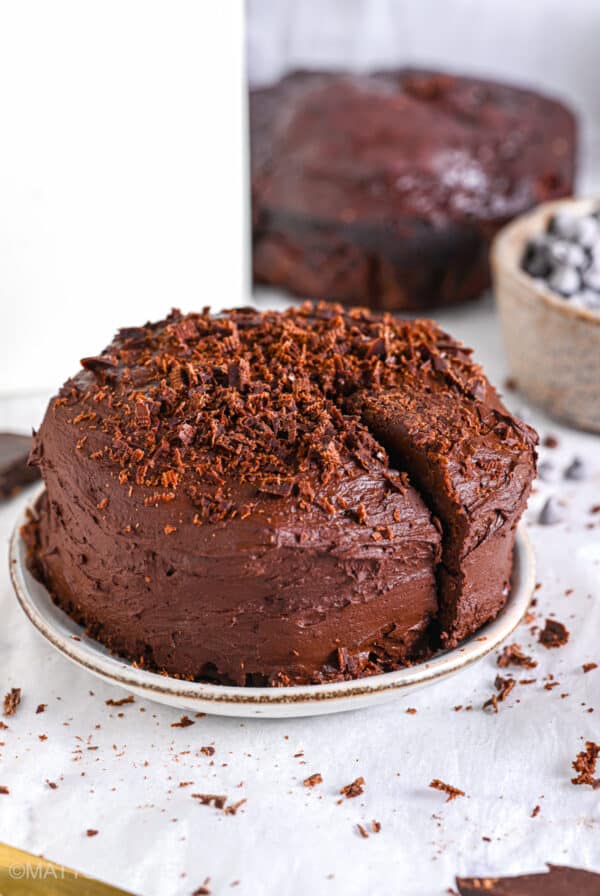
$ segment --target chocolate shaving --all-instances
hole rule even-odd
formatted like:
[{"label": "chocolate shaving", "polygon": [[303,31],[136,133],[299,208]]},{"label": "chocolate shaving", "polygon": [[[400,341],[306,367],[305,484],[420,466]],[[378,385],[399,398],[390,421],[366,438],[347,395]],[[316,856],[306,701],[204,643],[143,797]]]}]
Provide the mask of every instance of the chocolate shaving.
[{"label": "chocolate shaving", "polygon": [[306,788],[307,787],[311,788],[317,785],[322,783],[323,779],[321,773],[315,773],[304,779],[303,784]]},{"label": "chocolate shaving", "polygon": [[112,707],[120,707],[125,705],[134,703],[135,701],[134,697],[131,695],[117,700],[111,699],[107,699],[105,702],[106,705]]},{"label": "chocolate shaving", "polygon": [[588,785],[595,789],[600,788],[600,778],[594,777],[597,763],[600,752],[600,746],[592,741],[586,741],[585,750],[580,752],[572,763],[573,770],[578,773],[576,777],[572,778],[571,782],[576,785]]},{"label": "chocolate shaving", "polygon": [[552,434],[548,434],[543,440],[543,445],[548,448],[553,449],[557,448],[559,444],[558,438]]},{"label": "chocolate shaving", "polygon": [[222,811],[226,815],[235,815],[241,806],[247,802],[246,797],[236,802],[227,805],[227,798],[225,795],[193,793],[191,796],[199,801],[201,805],[209,806],[213,806],[217,809]]},{"label": "chocolate shaving", "polygon": [[102,372],[117,367],[118,363],[115,359],[106,355],[102,355],[100,356],[91,356],[82,358],[80,362],[82,367],[93,372]]},{"label": "chocolate shaving", "polygon": [[176,728],[185,728],[195,724],[193,720],[192,720],[186,715],[182,715],[178,722],[171,723],[171,727]]},{"label": "chocolate shaving", "polygon": [[224,795],[207,794],[195,793],[190,796],[199,801],[201,805],[211,806],[212,805],[218,809],[223,809],[225,806],[228,798]]},{"label": "chocolate shaving", "polygon": [[340,793],[348,799],[360,796],[364,791],[365,781],[363,777],[357,777],[354,781],[340,789]]},{"label": "chocolate shaving", "polygon": [[14,715],[21,701],[21,688],[13,688],[4,696],[3,707],[3,716],[8,717]]},{"label": "chocolate shaving", "polygon": [[224,814],[229,815],[236,815],[239,808],[247,802],[247,799],[244,798],[234,803],[229,805],[224,808]]},{"label": "chocolate shaving", "polygon": [[[103,354],[82,359],[82,366],[95,377],[80,374],[66,383],[54,405],[68,423],[82,428],[76,443],[83,446],[91,428],[102,436],[102,446],[89,456],[107,466],[126,490],[133,484],[174,494],[182,488],[196,509],[197,524],[234,518],[246,512],[246,503],[280,497],[296,498],[300,510],[312,503],[330,516],[341,512],[314,484],[326,485],[341,472],[357,476],[362,469],[387,474],[387,454],[360,419],[351,401],[364,391],[374,394],[406,383],[423,371],[443,388],[459,391],[472,398],[484,397],[485,383],[481,369],[431,321],[400,321],[390,315],[368,315],[361,309],[347,310],[338,305],[305,303],[282,313],[238,308],[212,317],[208,308],[200,314],[184,315],[175,310],[163,322],[122,330]],[[531,436],[510,417],[494,410],[483,419],[475,408],[472,423],[479,429],[493,427],[528,446]],[[233,470],[236,482],[248,485],[249,501],[242,504],[227,483]],[[378,522],[373,539],[390,540],[394,527]],[[346,510],[367,525],[367,509],[362,505]],[[403,475],[390,477],[391,488],[403,488]]]},{"label": "chocolate shaving", "polygon": [[447,794],[446,802],[452,801],[458,797],[465,796],[465,792],[444,782],[439,779],[433,779],[428,786],[433,789],[438,790]]}]

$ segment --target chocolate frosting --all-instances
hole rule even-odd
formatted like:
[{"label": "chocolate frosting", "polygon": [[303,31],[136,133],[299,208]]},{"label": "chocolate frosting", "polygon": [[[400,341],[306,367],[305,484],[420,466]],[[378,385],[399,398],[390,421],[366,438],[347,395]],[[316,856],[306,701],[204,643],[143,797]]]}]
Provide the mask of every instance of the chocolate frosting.
[{"label": "chocolate frosting", "polygon": [[259,281],[286,287],[299,294],[388,308],[425,308],[476,297],[489,282],[487,251],[490,238],[508,220],[540,202],[572,193],[574,166],[575,126],[572,114],[559,103],[530,91],[479,79],[424,71],[403,70],[366,74],[297,72],[251,94],[252,178],[255,277]]},{"label": "chocolate frosting", "polygon": [[178,675],[245,684],[321,681],[372,673],[410,660],[436,643],[435,625],[451,644],[497,613],[505,601],[516,522],[523,508],[534,467],[534,434],[507,413],[468,352],[429,321],[405,322],[330,305],[307,305],[281,313],[240,309],[218,315],[173,313],[165,321],[122,331],[100,356],[82,360],[83,368],[51,402],[36,441],[34,456],[47,486],[37,521],[27,531],[36,568],[60,604],[115,650],[143,664]]}]

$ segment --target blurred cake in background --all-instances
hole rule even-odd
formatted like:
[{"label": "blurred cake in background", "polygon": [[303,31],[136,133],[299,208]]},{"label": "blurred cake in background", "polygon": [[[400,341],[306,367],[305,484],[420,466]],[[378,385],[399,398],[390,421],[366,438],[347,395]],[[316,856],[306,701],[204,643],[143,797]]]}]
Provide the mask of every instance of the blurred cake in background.
[{"label": "blurred cake in background", "polygon": [[364,75],[306,72],[290,74],[273,86],[250,91],[254,280],[302,295],[386,309],[422,309],[461,302],[478,296],[489,284],[488,250],[491,238],[508,220],[541,202],[572,194],[576,151],[576,120],[561,102],[524,89],[483,80],[425,71],[401,70]]}]

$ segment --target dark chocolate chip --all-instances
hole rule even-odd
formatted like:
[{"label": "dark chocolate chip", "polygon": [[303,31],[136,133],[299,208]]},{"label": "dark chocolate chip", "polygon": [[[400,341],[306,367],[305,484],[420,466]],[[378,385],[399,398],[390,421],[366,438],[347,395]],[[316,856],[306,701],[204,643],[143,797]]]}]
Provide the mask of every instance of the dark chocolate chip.
[{"label": "dark chocolate chip", "polygon": [[564,478],[569,480],[582,481],[589,477],[589,472],[586,464],[580,457],[575,457],[566,469],[564,473]]},{"label": "dark chocolate chip", "polygon": [[554,525],[560,523],[564,519],[564,515],[560,506],[556,498],[551,496],[547,500],[542,508],[538,518],[538,523],[541,525]]}]

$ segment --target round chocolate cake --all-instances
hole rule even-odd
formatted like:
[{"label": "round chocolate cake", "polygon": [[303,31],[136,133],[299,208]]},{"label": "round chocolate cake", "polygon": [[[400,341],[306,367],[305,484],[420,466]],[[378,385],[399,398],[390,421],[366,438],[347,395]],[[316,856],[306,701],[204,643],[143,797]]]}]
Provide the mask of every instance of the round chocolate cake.
[{"label": "round chocolate cake", "polygon": [[470,77],[409,69],[366,74],[296,71],[274,85],[251,91],[250,109],[252,148],[253,264],[255,281],[289,289],[296,294],[389,310],[452,304],[477,297],[490,282],[488,258],[490,239],[508,220],[543,201],[572,194],[576,151],[576,124],[572,113],[559,102],[529,90]]},{"label": "round chocolate cake", "polygon": [[515,534],[535,470],[535,433],[508,413],[468,351],[429,321],[407,322],[328,304],[309,304],[281,313],[242,308],[217,315],[172,313],[165,321],[122,330],[100,356],[82,359],[82,368],[50,403],[32,453],[47,485],[35,518],[25,529],[33,567],[60,605],[110,648],[146,667],[184,677],[247,685],[322,682],[390,670],[443,646],[453,646],[499,612],[507,598]]}]

